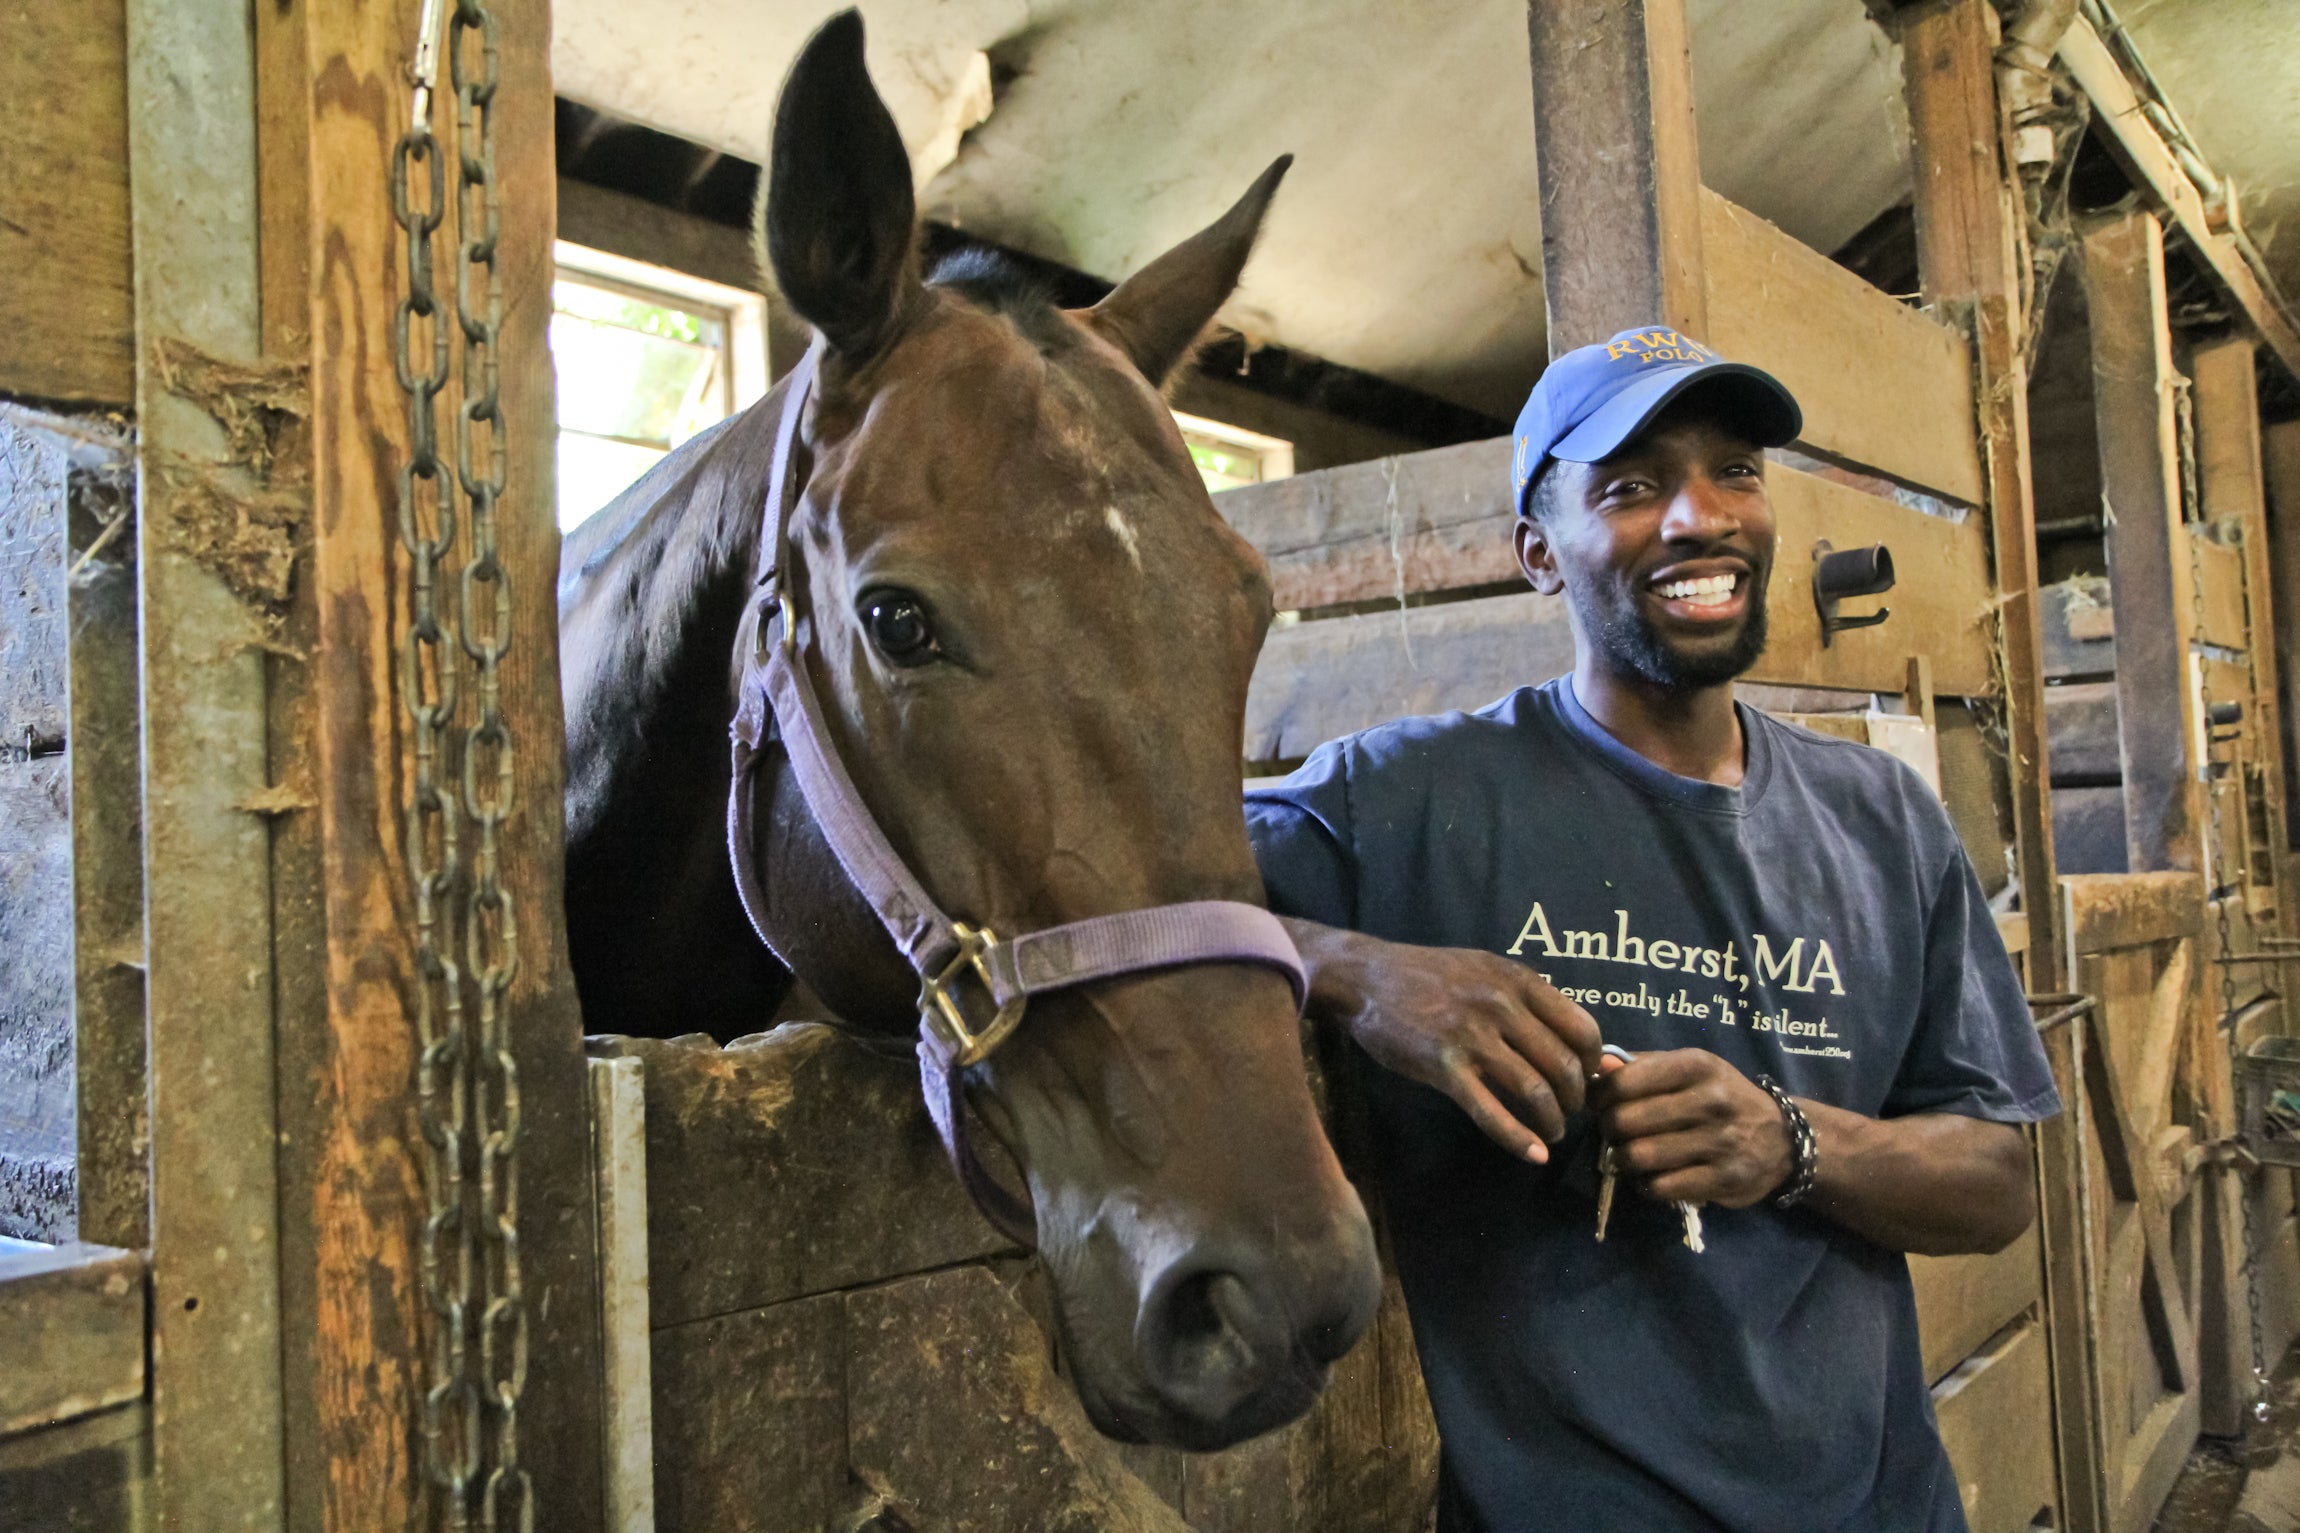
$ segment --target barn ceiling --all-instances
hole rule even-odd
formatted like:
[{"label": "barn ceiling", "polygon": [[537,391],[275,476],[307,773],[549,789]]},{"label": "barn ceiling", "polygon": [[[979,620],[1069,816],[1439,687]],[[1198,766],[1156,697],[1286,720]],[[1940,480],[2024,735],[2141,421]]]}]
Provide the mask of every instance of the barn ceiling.
[{"label": "barn ceiling", "polygon": [[[1544,354],[1537,193],[1523,0],[1161,0],[864,0],[873,74],[911,149],[928,215],[1108,279],[1125,275],[1217,214],[1275,154],[1292,150],[1298,160],[1226,321],[1250,335],[1343,363],[1497,416],[1512,416]],[[1704,180],[1819,249],[1833,250],[1910,190],[1897,51],[1858,0],[1689,0]],[[839,0],[556,0],[557,89],[583,104],[758,161],[764,158],[775,90],[802,41]],[[2254,197],[2269,179],[2300,186],[2289,103],[2300,98],[2300,46],[2255,63],[2284,70],[2283,109],[2247,127],[2243,92],[2183,66],[2185,40],[2204,23],[2233,50],[2249,25],[2289,32],[2290,0],[2127,0],[2127,20],[2202,143]]]}]

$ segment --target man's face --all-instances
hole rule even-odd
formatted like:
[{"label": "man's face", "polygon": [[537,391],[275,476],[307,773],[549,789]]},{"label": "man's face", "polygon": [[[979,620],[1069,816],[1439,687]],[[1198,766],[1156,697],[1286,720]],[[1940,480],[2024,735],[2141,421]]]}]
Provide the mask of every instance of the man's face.
[{"label": "man's face", "polygon": [[1763,479],[1763,451],[1744,438],[1702,416],[1671,411],[1610,459],[1591,465],[1556,460],[1546,471],[1545,504],[1516,528],[1520,564],[1537,591],[1567,593],[1579,637],[1597,663],[1618,676],[1671,692],[1719,685],[1745,672],[1763,651],[1766,629],[1765,590],[1775,546],[1774,522]]}]

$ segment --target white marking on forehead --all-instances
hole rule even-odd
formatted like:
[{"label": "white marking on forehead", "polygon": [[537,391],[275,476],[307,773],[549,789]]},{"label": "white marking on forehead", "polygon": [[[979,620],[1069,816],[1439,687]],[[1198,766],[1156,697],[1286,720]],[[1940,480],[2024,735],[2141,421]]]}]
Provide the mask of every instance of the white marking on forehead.
[{"label": "white marking on forehead", "polygon": [[1129,559],[1139,573],[1142,568],[1137,536],[1134,529],[1114,504],[1105,509],[1105,521],[1124,547]]}]

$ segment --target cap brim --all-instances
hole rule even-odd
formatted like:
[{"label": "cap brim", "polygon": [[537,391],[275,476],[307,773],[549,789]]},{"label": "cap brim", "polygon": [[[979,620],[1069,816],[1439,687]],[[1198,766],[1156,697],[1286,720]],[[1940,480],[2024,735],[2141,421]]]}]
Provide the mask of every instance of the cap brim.
[{"label": "cap brim", "polygon": [[1802,429],[1801,409],[1782,383],[1760,369],[1739,363],[1717,362],[1649,371],[1590,414],[1550,448],[1548,457],[1584,463],[1598,462],[1615,454],[1673,403],[1694,388],[1713,388],[1719,393],[1721,410],[1760,447],[1781,447],[1795,440]]}]

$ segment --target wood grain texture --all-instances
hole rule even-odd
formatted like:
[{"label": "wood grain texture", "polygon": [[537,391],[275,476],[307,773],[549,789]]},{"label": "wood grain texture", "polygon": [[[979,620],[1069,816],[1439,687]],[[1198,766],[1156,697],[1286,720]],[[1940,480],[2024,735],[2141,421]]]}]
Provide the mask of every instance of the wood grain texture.
[{"label": "wood grain texture", "polygon": [[125,0],[89,0],[62,6],[18,2],[5,8],[6,47],[0,47],[0,98],[10,109],[7,149],[0,162],[0,284],[0,395],[125,407],[135,398]]},{"label": "wood grain texture", "polygon": [[1934,1403],[1941,1437],[1954,1469],[1972,1533],[2025,1533],[2058,1503],[2052,1430],[2052,1393],[2044,1329],[2036,1320],[2026,1320],[2004,1332],[1934,1388]]},{"label": "wood grain texture", "polygon": [[659,1328],[927,1270],[1005,1250],[1008,1242],[981,1219],[951,1173],[920,1098],[915,1063],[870,1052],[820,1024],[791,1024],[722,1049],[705,1038],[597,1041],[612,1056],[641,1060],[645,1079],[651,1324]]},{"label": "wood grain texture", "polygon": [[66,1421],[142,1397],[145,1385],[146,1280],[143,1255],[108,1247],[66,1244],[33,1254],[0,1255],[0,1353],[9,1363],[0,1373],[0,1438]]},{"label": "wood grain texture", "polygon": [[2198,876],[2177,871],[2120,875],[2070,876],[2062,880],[2072,947],[2078,956],[2192,936],[2202,930],[2204,917]]},{"label": "wood grain texture", "polygon": [[2085,232],[2083,247],[2104,497],[2111,513],[2109,538],[2114,604],[2119,619],[2118,672],[2130,866],[2137,871],[2202,867],[2200,796],[2194,791],[2196,700],[2188,671],[2188,639],[2195,630],[2195,604],[2180,497],[2162,230],[2152,214],[2134,212],[2097,222]]},{"label": "wood grain texture", "polygon": [[[2265,544],[2269,567],[2265,588],[2271,592],[2273,649],[2281,662],[2300,655],[2300,419],[2265,426],[2260,439],[2269,531]],[[2300,773],[2293,768],[2300,762],[2300,707],[2282,707],[2284,778],[2283,814],[2287,849],[2300,834]],[[2289,880],[2291,862],[2282,865]]]},{"label": "wood grain texture", "polygon": [[2034,494],[2031,479],[2025,364],[2020,355],[2022,275],[2014,254],[2011,191],[2000,153],[2003,115],[1995,86],[1995,15],[1985,0],[1926,0],[1900,13],[1904,93],[1911,127],[1922,297],[1929,308],[1968,311],[1975,350],[1975,395],[1989,544],[2004,662],[2003,709],[2010,756],[2014,827],[2020,878],[2032,924],[2030,986],[2045,994],[2064,988],[2062,949],[2057,924],[2048,742],[2044,731],[2041,620],[2037,591]]},{"label": "wood grain texture", "polygon": [[1917,1304],[1926,1378],[1934,1384],[2041,1299],[2042,1273],[2039,1239],[2033,1226],[2011,1245],[1994,1254],[1941,1258],[1911,1255],[1909,1263]]},{"label": "wood grain texture", "polygon": [[1638,325],[1663,323],[1706,338],[1699,158],[1684,0],[1530,0],[1527,5],[1543,237],[1543,276],[1551,357]]},{"label": "wood grain texture", "polygon": [[268,500],[259,441],[222,378],[247,378],[261,356],[254,69],[245,8],[228,0],[128,0],[128,59],[138,335],[137,386],[147,1008],[151,1110],[154,1464],[161,1528],[270,1530],[284,1527],[273,952],[269,915],[269,833],[259,811],[268,783],[262,601],[242,580],[231,542]]},{"label": "wood grain texture", "polygon": [[1934,491],[1967,505],[1983,504],[1986,488],[1977,447],[1971,347],[1963,335],[1924,313],[1905,306],[1747,210],[1704,188],[1701,205],[1710,330],[1704,338],[1728,358],[1767,369],[1790,389],[1805,412],[1801,442],[1818,452]]},{"label": "wood grain texture", "polygon": [[[293,797],[314,806],[315,850],[296,827],[275,843],[285,866],[307,878],[316,850],[315,914],[295,917],[323,935],[317,1007],[289,1041],[281,1087],[306,1147],[289,1184],[302,1244],[287,1286],[303,1329],[291,1340],[309,1370],[311,1418],[291,1440],[296,1510],[328,1527],[413,1528],[425,1501],[419,1419],[429,1322],[418,1289],[417,1235],[425,1202],[413,1136],[414,1019],[404,816],[412,751],[395,673],[408,613],[394,482],[407,434],[388,341],[404,272],[386,175],[409,109],[403,71],[414,12],[319,6],[271,17],[265,37],[302,85],[267,84],[268,172],[309,207],[303,256],[267,259],[267,339],[309,347],[311,552],[308,618],[308,677],[282,678],[274,693],[284,719],[302,719],[309,743],[280,757]],[[534,1359],[520,1407],[519,1452],[534,1481],[537,1526],[591,1526],[601,1510],[597,1275],[584,1062],[560,916],[562,725],[557,681],[552,386],[546,342],[554,226],[547,9],[539,0],[496,0],[503,74],[496,101],[498,176],[505,193],[497,275],[505,300],[500,352],[509,490],[498,515],[513,604],[503,702],[517,748],[514,811],[504,830],[503,868],[520,927],[519,968],[508,1006],[522,1089],[519,1231],[527,1322]],[[452,282],[452,244],[442,231],[440,283]],[[271,231],[288,239],[297,223],[290,215]],[[294,323],[298,281],[307,322]],[[439,406],[444,443],[452,394]]]}]

